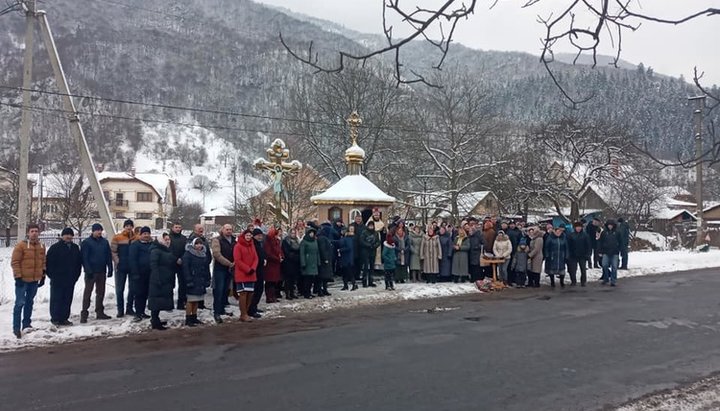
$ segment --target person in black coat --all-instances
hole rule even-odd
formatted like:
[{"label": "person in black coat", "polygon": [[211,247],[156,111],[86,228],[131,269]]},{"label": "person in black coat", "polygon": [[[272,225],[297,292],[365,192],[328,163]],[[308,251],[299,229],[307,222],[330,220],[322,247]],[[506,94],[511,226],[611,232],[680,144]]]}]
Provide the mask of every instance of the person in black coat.
[{"label": "person in black coat", "polygon": [[197,238],[191,244],[187,244],[185,252],[182,257],[182,269],[187,292],[186,317],[186,326],[194,326],[202,323],[197,319],[198,302],[203,300],[207,289],[210,285],[210,279],[211,279],[209,267],[206,263],[207,260],[206,255],[207,251],[201,239]]},{"label": "person in black coat", "polygon": [[613,220],[608,220],[605,225],[606,229],[602,233],[598,242],[598,249],[599,253],[602,258],[602,267],[603,271],[602,278],[602,284],[604,285],[610,282],[611,286],[615,286],[617,279],[617,273],[619,262],[619,255],[621,250],[622,240],[620,235],[617,231],[617,223]]},{"label": "person in black coat", "polygon": [[63,228],[61,235],[62,239],[50,247],[47,253],[46,266],[47,275],[50,280],[50,315],[52,324],[58,326],[65,326],[74,325],[69,320],[75,285],[80,276],[82,267],[82,259],[80,247],[73,242],[74,234],[72,228]]},{"label": "person in black coat", "polygon": [[511,220],[508,225],[506,233],[512,245],[513,254],[512,253],[508,267],[510,268],[508,272],[508,282],[511,284],[517,283],[516,282],[515,274],[512,269],[516,251],[518,248],[519,242],[523,235],[521,231],[517,226],[515,221]]},{"label": "person in black coat", "polygon": [[[188,238],[182,234],[182,224],[174,223],[170,235],[171,242],[170,247],[173,254],[176,258],[176,275],[178,288],[177,305],[177,309],[181,310],[185,309],[186,299],[186,284],[182,264],[182,258],[186,251],[186,247],[188,244]],[[205,243],[206,249],[209,254],[209,244]]]},{"label": "person in black coat", "polygon": [[170,238],[167,233],[163,233],[162,237],[158,240],[152,243],[150,255],[150,265],[151,269],[148,298],[148,307],[151,311],[151,328],[157,330],[166,330],[165,323],[160,320],[159,315],[159,311],[171,311],[174,307],[173,292],[175,284],[175,270],[176,260],[170,248]]},{"label": "person in black coat", "polygon": [[282,251],[284,258],[281,264],[281,271],[285,287],[286,297],[289,300],[297,299],[298,297],[295,291],[298,280],[300,276],[300,242],[295,229],[291,229],[287,237],[281,242]]},{"label": "person in black coat", "polygon": [[581,276],[580,281],[581,286],[586,286],[587,276],[587,269],[593,250],[591,242],[589,237],[583,226],[582,222],[577,222],[573,224],[574,231],[568,235],[569,256],[568,263],[568,269],[571,281],[571,285],[576,285],[577,281],[576,277],[578,266],[580,267]]},{"label": "person in black coat", "polygon": [[352,286],[351,292],[359,289],[356,283],[355,270],[354,265],[356,260],[354,255],[355,251],[355,226],[350,225],[345,232],[343,237],[339,243],[339,264],[342,270],[343,281],[344,287],[340,290],[347,291],[350,283]]},{"label": "person in black coat", "polygon": [[328,283],[333,280],[334,274],[333,270],[336,251],[333,241],[338,242],[334,240],[335,232],[329,223],[323,223],[317,237],[320,260],[319,272],[316,281],[314,294],[320,297],[332,295],[327,290]]},{"label": "person in black coat", "polygon": [[349,225],[354,227],[354,237],[353,235],[354,250],[353,254],[355,260],[353,264],[353,267],[355,271],[355,281],[362,279],[362,264],[363,264],[361,248],[361,242],[362,234],[366,228],[361,214],[357,214],[354,218],[354,222]]},{"label": "person in black coat", "polygon": [[363,287],[376,287],[373,277],[374,271],[374,263],[376,256],[376,251],[380,243],[379,238],[375,230],[375,225],[372,220],[367,223],[365,228],[361,233],[359,237],[360,243],[360,249],[362,269],[362,275]]},{"label": "person in black coat", "polygon": [[630,228],[628,223],[622,217],[617,220],[618,223],[617,230],[620,236],[621,241],[620,256],[620,270],[628,270],[628,256],[629,252],[630,232]]},{"label": "person in black coat", "polygon": [[590,265],[590,260],[588,263],[588,268],[601,268],[600,264],[601,260],[600,254],[598,250],[598,241],[597,236],[601,229],[601,222],[598,218],[594,218],[586,227],[586,232],[589,237],[593,251],[593,258],[592,265]]},{"label": "person in black coat", "polygon": [[478,220],[472,217],[469,221],[469,235],[470,249],[468,253],[469,259],[469,271],[472,283],[482,278],[482,270],[480,264],[481,255],[484,244],[484,239],[482,231],[478,225]]},{"label": "person in black coat", "polygon": [[130,276],[135,294],[134,305],[135,303],[135,314],[134,321],[138,322],[149,317],[145,312],[148,296],[151,271],[150,259],[152,243],[151,240],[151,231],[149,227],[145,226],[141,228],[139,238],[131,243],[129,250]]},{"label": "person in black coat", "polygon": [[266,257],[263,243],[265,235],[260,228],[256,228],[252,231],[254,244],[258,257],[258,267],[256,267],[256,271],[257,279],[255,285],[255,291],[252,297],[252,301],[249,308],[248,315],[254,318],[261,318],[261,313],[264,311],[257,308],[264,291],[264,270],[266,263]]}]

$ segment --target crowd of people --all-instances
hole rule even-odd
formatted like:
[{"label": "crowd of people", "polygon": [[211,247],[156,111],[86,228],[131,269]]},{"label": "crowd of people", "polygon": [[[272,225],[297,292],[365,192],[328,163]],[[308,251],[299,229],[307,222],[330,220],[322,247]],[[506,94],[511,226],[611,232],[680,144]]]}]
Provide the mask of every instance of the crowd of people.
[{"label": "crowd of people", "polygon": [[34,297],[46,278],[50,278],[50,318],[54,326],[68,326],[75,286],[84,272],[84,286],[80,323],[87,323],[94,292],[95,321],[109,320],[103,304],[107,279],[114,277],[118,319],[130,315],[136,323],[150,319],[151,329],[165,330],[167,323],[160,318],[161,311],[185,310],[185,326],[199,325],[198,310],[203,308],[207,289],[212,288],[214,321],[218,324],[233,314],[227,310],[232,296],[237,302],[242,323],[263,316],[259,306],[264,293],[267,304],[300,298],[309,299],[330,296],[327,285],[337,277],[343,278],[341,291],[353,292],[360,287],[376,287],[375,277],[383,277],[385,290],[393,291],[399,282],[474,282],[479,285],[493,277],[492,261],[497,264],[498,277],[508,287],[539,287],[542,271],[549,277],[550,287],[565,287],[566,273],[572,285],[587,285],[587,269],[602,268],[602,284],[617,285],[617,269],[628,269],[629,226],[622,219],[574,223],[569,231],[565,224],[540,226],[527,224],[523,221],[469,217],[456,226],[442,222],[432,222],[424,226],[408,224],[398,216],[384,222],[376,208],[366,222],[360,214],[347,226],[341,220],[298,222],[285,233],[282,227],[265,227],[258,219],[235,237],[232,225],[225,225],[211,238],[206,237],[204,227],[197,223],[189,236],[185,236],[181,225],[175,224],[170,231],[152,239],[150,227],[135,227],[132,220],[125,220],[122,231],[108,241],[100,224],[93,224],[91,235],[77,246],[72,228],[64,228],[60,239],[47,250],[39,238],[39,226],[29,225],[26,239],[14,246],[11,263],[15,281],[16,300],[13,312],[13,332],[18,339],[31,328]]}]

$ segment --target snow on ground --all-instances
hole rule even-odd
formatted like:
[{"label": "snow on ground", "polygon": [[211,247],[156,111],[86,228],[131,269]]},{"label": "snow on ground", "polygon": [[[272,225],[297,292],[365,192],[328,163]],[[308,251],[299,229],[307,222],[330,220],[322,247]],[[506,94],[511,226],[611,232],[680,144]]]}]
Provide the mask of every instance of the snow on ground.
[{"label": "snow on ground", "polygon": [[717,410],[720,406],[720,377],[713,377],[699,381],[688,386],[670,390],[659,394],[649,396],[622,406],[617,409],[617,411],[706,411]]},{"label": "snow on ground", "polygon": [[655,247],[660,250],[667,250],[669,242],[667,238],[661,234],[656,232],[648,231],[638,231],[635,235],[636,238],[642,239],[649,242]]},{"label": "snow on ground", "polygon": [[[165,172],[175,179],[179,198],[203,204],[206,212],[215,209],[225,208],[232,204],[234,193],[232,170],[235,163],[245,161],[251,164],[255,159],[249,157],[246,150],[237,150],[230,144],[205,128],[176,125],[146,125],[143,129],[143,145],[135,155],[135,167],[138,172],[151,171]],[[252,175],[238,173],[237,178],[238,195],[239,201],[243,201],[267,187],[268,183]],[[203,175],[216,185],[215,189],[204,194],[194,186],[193,177]],[[265,142],[268,138],[264,134],[257,137]]]},{"label": "snow on ground", "polygon": [[[34,330],[18,341],[12,333],[12,313],[14,297],[14,288],[10,265],[11,248],[0,248],[0,352],[35,346],[41,346],[99,337],[117,337],[149,330],[149,322],[134,323],[128,318],[99,321],[93,319],[93,304],[88,324],[79,324],[79,314],[81,306],[83,286],[81,281],[76,287],[71,319],[75,326],[56,328],[49,323],[49,285],[40,288],[35,301],[33,320]],[[266,318],[281,318],[289,313],[308,312],[321,312],[344,308],[392,303],[401,301],[445,297],[478,292],[474,285],[445,283],[430,285],[413,283],[396,285],[396,292],[384,291],[381,279],[377,288],[360,289],[354,292],[340,291],[338,281],[331,288],[332,296],[318,299],[285,301],[269,305],[262,304],[262,308],[266,309]],[[623,278],[720,266],[720,250],[712,250],[706,254],[687,251],[635,252],[630,254],[630,271],[620,271],[620,286]],[[106,313],[114,317],[116,313],[114,281],[110,279],[107,285],[105,301]],[[170,327],[181,327],[184,321],[184,312],[161,313],[162,318],[168,320]],[[207,324],[213,324],[211,310],[203,310],[198,317]],[[601,275],[600,270],[589,270],[589,282],[596,281]],[[206,306],[211,307],[211,294],[206,297]],[[238,308],[233,306],[234,319],[238,318]],[[505,292],[529,292],[511,289]]]}]

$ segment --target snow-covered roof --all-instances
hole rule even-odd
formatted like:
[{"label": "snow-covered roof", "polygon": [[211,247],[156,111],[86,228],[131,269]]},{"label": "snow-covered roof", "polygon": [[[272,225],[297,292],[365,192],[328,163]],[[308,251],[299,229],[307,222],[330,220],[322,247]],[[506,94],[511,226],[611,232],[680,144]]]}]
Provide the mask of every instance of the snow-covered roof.
[{"label": "snow-covered roof", "polygon": [[154,189],[162,201],[165,200],[166,194],[172,183],[173,185],[173,180],[167,174],[163,173],[137,172],[134,175],[130,173],[124,172],[105,171],[98,173],[98,180],[100,181],[108,179],[119,180],[129,180],[127,181],[138,180],[148,185]]},{"label": "snow-covered roof", "polygon": [[204,213],[200,215],[201,218],[208,217],[231,216],[235,214],[229,210],[225,208],[216,208]]},{"label": "snow-covered roof", "polygon": [[[599,209],[580,209],[580,217],[603,212]],[[558,211],[554,208],[549,208],[544,215],[546,217],[551,217],[558,216]],[[570,216],[571,212],[571,207],[562,207],[560,210],[564,216]]]},{"label": "snow-covered roof", "polygon": [[397,200],[393,197],[388,195],[381,190],[363,175],[347,175],[333,185],[324,192],[311,197],[311,201],[315,204],[336,204],[340,203],[361,204],[392,204]]},{"label": "snow-covered roof", "polygon": [[668,208],[681,209],[698,207],[696,203],[688,202],[671,198],[666,198],[664,202],[664,205]]},{"label": "snow-covered roof", "polygon": [[[479,191],[473,192],[459,194],[457,199],[459,216],[466,216],[470,214],[477,205],[480,202],[493,192],[490,191]],[[435,208],[442,208],[443,210],[436,215],[443,218],[450,216],[449,195],[445,193],[433,193],[434,196],[441,197],[438,199],[432,199],[435,203]]]},{"label": "snow-covered roof", "polygon": [[719,206],[720,206],[720,202],[706,202],[706,203],[704,206],[703,212],[707,212]]},{"label": "snow-covered roof", "polygon": [[670,220],[675,218],[685,213],[689,214],[694,221],[696,217],[690,212],[684,209],[680,209],[678,210],[665,208],[659,210],[654,213],[652,217],[657,220]]}]

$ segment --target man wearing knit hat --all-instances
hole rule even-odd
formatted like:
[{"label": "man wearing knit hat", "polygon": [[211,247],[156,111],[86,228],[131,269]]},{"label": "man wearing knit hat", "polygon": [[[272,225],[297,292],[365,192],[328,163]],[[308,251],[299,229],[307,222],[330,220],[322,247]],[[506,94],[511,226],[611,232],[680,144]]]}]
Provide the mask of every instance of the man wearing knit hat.
[{"label": "man wearing knit hat", "polygon": [[[133,315],[134,291],[132,281],[127,282],[130,274],[129,248],[132,241],[135,240],[134,229],[134,224],[132,220],[128,219],[123,224],[123,230],[112,238],[110,245],[112,254],[112,258],[115,265],[115,282],[117,310],[117,317],[121,318],[126,314]],[[124,296],[126,283],[128,284],[127,305],[125,306]]]},{"label": "man wearing knit hat", "polygon": [[134,304],[135,309],[134,312],[134,321],[138,322],[150,317],[145,312],[149,293],[151,269],[150,261],[151,247],[152,246],[151,229],[147,226],[143,226],[140,230],[139,237],[130,245],[128,255],[129,255],[130,277],[135,299]]},{"label": "man wearing knit hat", "polygon": [[73,242],[74,236],[74,231],[70,228],[63,228],[61,235],[61,239],[50,247],[47,253],[47,275],[50,279],[50,315],[52,324],[58,326],[68,326],[73,324],[69,320],[75,285],[80,276],[82,267],[82,260],[80,247]]},{"label": "man wearing knit hat", "polygon": [[102,235],[104,229],[101,224],[97,223],[92,225],[92,235],[82,242],[81,250],[84,273],[85,273],[85,284],[80,323],[86,323],[88,319],[88,311],[94,287],[95,289],[95,304],[96,318],[99,320],[111,319],[104,312],[104,307],[103,302],[105,294],[106,277],[109,278],[113,276],[113,264],[111,251],[109,242]]}]

